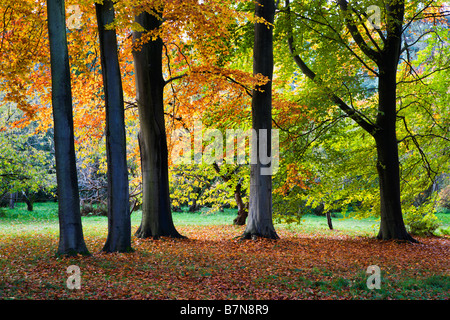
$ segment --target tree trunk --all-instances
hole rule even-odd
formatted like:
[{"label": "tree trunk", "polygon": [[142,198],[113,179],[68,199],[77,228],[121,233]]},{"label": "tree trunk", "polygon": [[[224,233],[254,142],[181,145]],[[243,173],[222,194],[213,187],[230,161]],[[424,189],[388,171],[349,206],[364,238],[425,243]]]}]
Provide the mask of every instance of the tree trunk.
[{"label": "tree trunk", "polygon": [[12,192],[14,193],[10,193],[9,207],[10,209],[14,209],[15,208],[16,196],[16,192]]},{"label": "tree trunk", "polygon": [[327,223],[330,230],[333,230],[332,219],[331,220],[331,215],[330,211],[327,211],[326,213]]},{"label": "tree trunk", "polygon": [[385,240],[395,239],[400,240],[415,241],[407,232],[403,220],[401,204],[400,179],[398,146],[396,134],[396,85],[397,61],[393,60],[394,53],[388,51],[384,56],[385,60],[380,63],[379,91],[379,113],[377,117],[377,124],[380,128],[374,136],[376,142],[377,152],[377,169],[379,178],[380,200],[380,213],[381,217],[380,228],[377,238]]},{"label": "tree trunk", "polygon": [[[168,154],[164,115],[163,92],[165,84],[162,73],[162,54],[163,44],[162,39],[158,37],[141,45],[139,49],[133,51],[135,67],[136,90],[140,124],[139,141],[141,160],[143,192],[142,205],[142,222],[136,233],[136,237],[145,238],[150,237],[157,238],[161,236],[182,237],[175,228],[173,223],[170,202],[168,171]],[[160,15],[157,16],[144,12],[136,17],[136,21],[146,30],[153,30],[159,28],[161,24]],[[133,39],[135,43],[140,41],[142,32],[134,32]]]},{"label": "tree trunk", "polygon": [[106,115],[106,141],[108,189],[108,236],[102,251],[111,252],[127,252],[131,251],[131,227],[129,201],[129,190],[128,175],[126,153],[126,139],[124,115],[124,107],[122,83],[117,48],[117,41],[115,29],[109,30],[105,30],[105,25],[112,23],[115,17],[114,6],[112,0],[104,0],[103,4],[95,4],[97,17],[100,48]]},{"label": "tree trunk", "polygon": [[51,66],[52,88],[52,99],[54,126],[55,158],[56,166],[60,237],[57,253],[63,255],[89,254],[83,236],[80,211],[80,205],[74,143],[74,137],[70,72],[66,34],[64,0],[48,0],[47,3]]},{"label": "tree trunk", "polygon": [[233,220],[233,224],[236,225],[245,225],[247,217],[248,217],[248,212],[246,207],[242,199],[241,193],[242,177],[237,184],[235,190],[234,196],[237,204],[238,212],[237,217]]},{"label": "tree trunk", "polygon": [[[252,238],[261,237],[274,239],[278,238],[273,225],[272,216],[272,175],[262,175],[261,169],[266,169],[271,165],[261,163],[261,152],[259,152],[261,145],[261,134],[260,129],[266,129],[267,137],[267,150],[263,150],[269,157],[271,154],[271,139],[272,119],[271,115],[272,105],[272,86],[273,64],[273,27],[262,23],[256,22],[254,34],[253,74],[262,74],[270,79],[265,85],[258,87],[253,91],[252,100],[252,127],[255,129],[257,137],[257,145],[252,147],[252,152],[257,152],[257,163],[251,165],[249,208],[249,214],[246,228],[242,237],[245,239]],[[257,0],[255,6],[255,15],[272,24],[274,22],[275,4],[273,0]]]},{"label": "tree trunk", "polygon": [[32,201],[25,191],[22,191],[23,198],[25,202],[27,205],[27,211],[32,212],[33,210],[33,203]]}]

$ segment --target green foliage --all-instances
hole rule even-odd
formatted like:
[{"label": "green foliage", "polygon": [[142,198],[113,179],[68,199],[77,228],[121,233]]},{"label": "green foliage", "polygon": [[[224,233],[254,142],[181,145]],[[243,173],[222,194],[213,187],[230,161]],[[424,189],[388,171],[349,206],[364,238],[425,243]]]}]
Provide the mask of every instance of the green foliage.
[{"label": "green foliage", "polygon": [[2,130],[0,130],[0,196],[7,192],[20,192],[25,191],[29,193],[35,193],[39,191],[53,191],[56,183],[56,178],[54,172],[54,165],[52,157],[49,152],[52,144],[50,138],[46,135],[35,133],[33,129],[29,127],[25,129],[7,129],[7,124],[2,124]]},{"label": "green foliage", "polygon": [[242,182],[241,193],[244,203],[248,202],[249,172],[249,167],[244,165],[229,165],[225,164],[221,165],[218,172],[215,170],[213,165],[203,164],[193,164],[187,165],[174,165],[171,170],[172,175],[170,176],[171,186],[170,190],[173,207],[178,208],[182,206],[188,206],[192,208],[191,210],[197,211],[202,207],[209,207],[211,212],[215,212],[224,207],[236,208],[236,202],[234,196],[236,186],[240,179],[243,178]]},{"label": "green foliage", "polygon": [[[349,39],[346,27],[336,5],[323,1],[312,6],[310,1],[291,1],[293,35],[296,52],[324,83],[321,87],[303,78],[286,46],[289,26],[284,10],[277,15],[276,30],[276,42],[277,75],[274,84],[283,97],[307,107],[302,117],[294,114],[294,110],[288,114],[274,109],[275,119],[281,130],[281,153],[280,174],[274,178],[274,191],[281,187],[291,174],[287,168],[294,164],[303,169],[298,174],[302,183],[297,183],[298,188],[288,187],[282,198],[288,199],[302,199],[306,208],[324,205],[324,211],[338,210],[349,216],[364,217],[379,215],[379,186],[376,165],[377,154],[373,138],[350,119],[328,99],[324,86],[344,100],[362,116],[374,123],[377,116],[378,102],[378,80],[370,69],[376,70],[376,66],[356,48],[349,55],[349,48],[355,45]],[[446,70],[450,67],[448,39],[450,34],[448,25],[418,19],[409,25],[405,33],[405,40],[410,45],[402,56],[399,64],[397,96],[397,136],[399,144],[402,202],[404,209],[416,205],[421,213],[429,210],[430,214],[418,214],[405,209],[412,231],[431,233],[435,226],[432,212],[437,209],[423,204],[436,195],[429,192],[437,179],[447,172],[450,165],[449,151],[450,103],[450,79]],[[425,6],[422,1],[413,1],[407,5],[405,23]],[[293,208],[280,210],[285,214],[294,213],[294,220],[298,210],[298,203],[292,201]],[[354,11],[365,12],[368,4],[352,2]],[[374,40],[382,46],[381,40],[373,33]],[[380,1],[370,3],[384,7]]]},{"label": "green foliage", "polygon": [[411,234],[420,235],[432,235],[437,229],[441,224],[433,211],[433,205],[427,204],[428,205],[423,205],[417,208],[412,206],[405,212],[404,217],[404,221],[406,225],[408,230]]},{"label": "green foliage", "polygon": [[285,196],[275,193],[273,196],[273,218],[276,223],[285,223],[289,224],[291,223],[295,223],[299,224],[304,213],[306,213],[301,209],[304,205],[304,201],[299,193],[294,190]]}]

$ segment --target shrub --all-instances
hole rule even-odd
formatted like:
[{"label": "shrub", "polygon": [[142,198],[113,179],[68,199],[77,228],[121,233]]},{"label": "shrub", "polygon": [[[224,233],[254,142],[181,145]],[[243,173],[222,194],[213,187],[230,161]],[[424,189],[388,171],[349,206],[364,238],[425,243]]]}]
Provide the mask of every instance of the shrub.
[{"label": "shrub", "polygon": [[434,213],[431,206],[427,205],[422,206],[417,208],[413,206],[410,207],[410,209],[406,211],[405,218],[405,223],[411,234],[418,235],[432,235],[440,225],[438,219]]},{"label": "shrub", "polygon": [[81,215],[84,216],[88,216],[92,215],[97,216],[107,216],[108,210],[107,205],[104,203],[93,204],[89,202],[86,202],[82,201],[81,204]]}]

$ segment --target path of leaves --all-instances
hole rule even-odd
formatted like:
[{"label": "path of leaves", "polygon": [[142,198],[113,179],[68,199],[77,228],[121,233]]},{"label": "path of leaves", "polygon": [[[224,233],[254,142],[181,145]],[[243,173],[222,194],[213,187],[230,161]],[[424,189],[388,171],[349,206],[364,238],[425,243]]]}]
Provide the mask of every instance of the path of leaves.
[{"label": "path of leaves", "polygon": [[[244,229],[231,226],[187,226],[178,228],[189,239],[181,240],[166,239],[156,240],[132,239],[135,252],[126,254],[105,254],[100,252],[105,239],[98,237],[86,237],[86,243],[93,254],[89,257],[55,258],[56,240],[42,237],[3,239],[0,254],[0,299],[196,299],[303,299],[428,298],[449,299],[448,293],[450,238],[420,238],[421,244],[383,242],[368,238],[352,238],[333,233],[328,236],[320,235],[303,235],[286,230],[278,230],[281,240],[238,241],[232,238],[241,234]],[[367,275],[365,271],[369,265],[379,265],[382,273],[382,290],[368,290],[366,286]],[[66,288],[67,273],[66,268],[73,263],[81,268],[81,290],[70,290]],[[420,279],[431,279],[444,279],[444,284],[438,280],[435,286],[419,286]]]}]

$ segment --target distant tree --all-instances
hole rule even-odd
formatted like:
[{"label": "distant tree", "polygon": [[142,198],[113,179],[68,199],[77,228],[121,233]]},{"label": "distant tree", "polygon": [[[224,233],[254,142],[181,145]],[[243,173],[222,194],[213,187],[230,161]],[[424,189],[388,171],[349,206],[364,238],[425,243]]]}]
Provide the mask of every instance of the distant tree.
[{"label": "distant tree", "polygon": [[13,194],[18,195],[12,199],[20,199],[26,202],[28,211],[33,211],[33,203],[38,192],[50,193],[53,189],[56,183],[54,174],[52,174],[54,163],[48,156],[48,151],[41,144],[45,144],[45,139],[40,135],[29,134],[28,130],[8,129],[4,129],[4,131],[0,131],[0,199],[8,194]]}]

